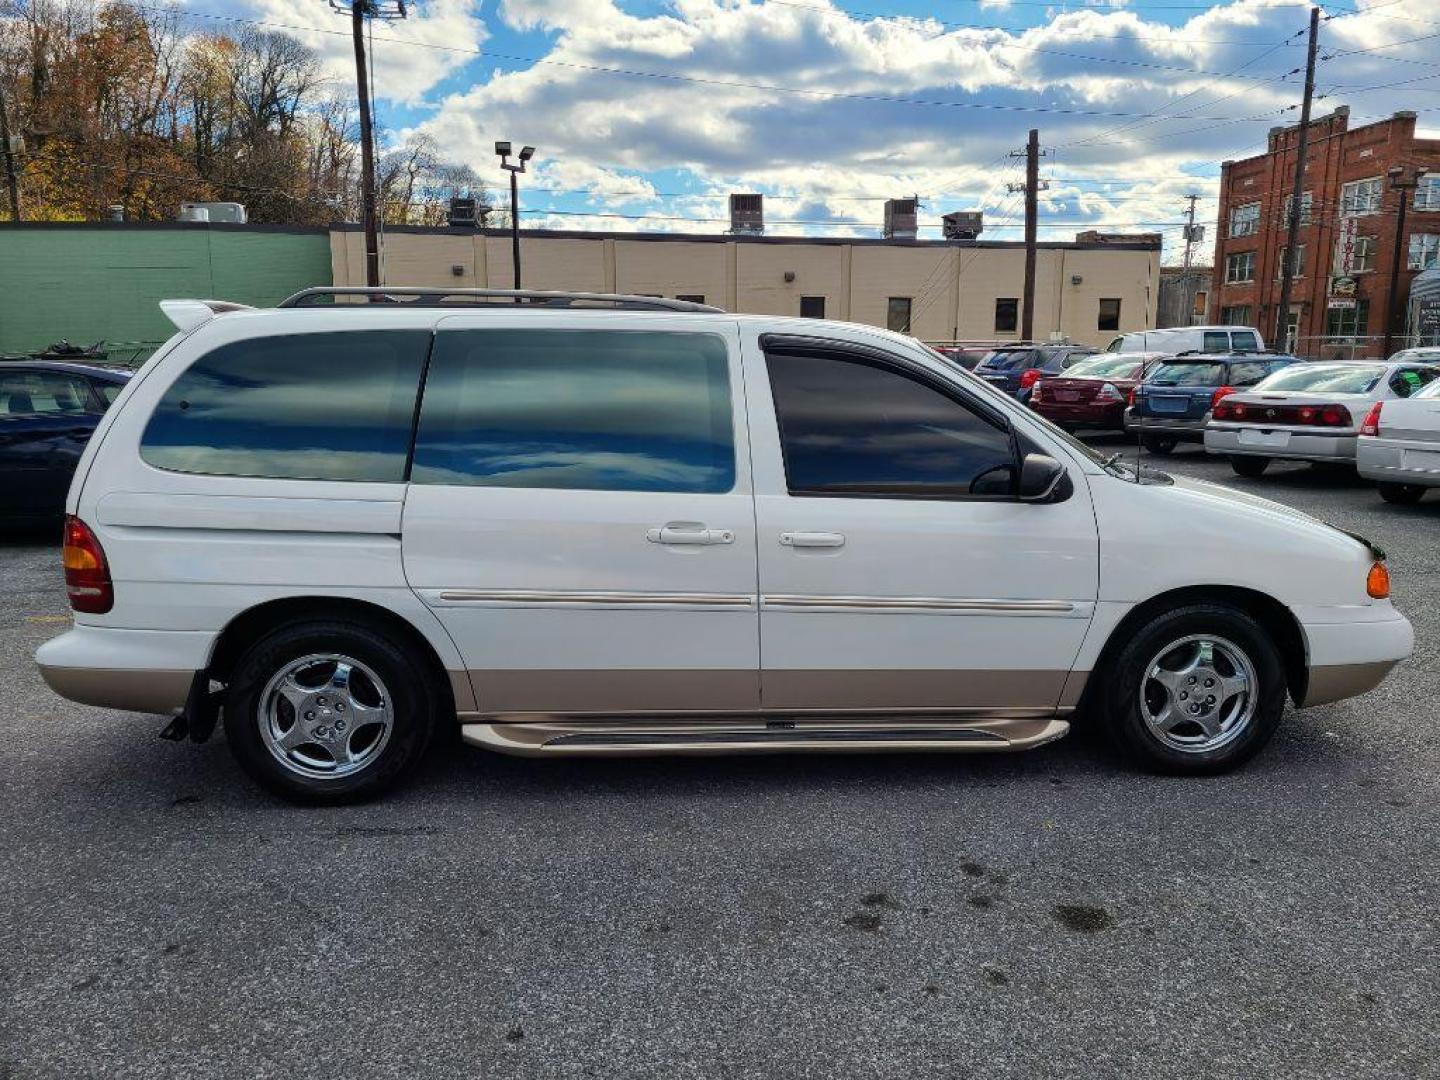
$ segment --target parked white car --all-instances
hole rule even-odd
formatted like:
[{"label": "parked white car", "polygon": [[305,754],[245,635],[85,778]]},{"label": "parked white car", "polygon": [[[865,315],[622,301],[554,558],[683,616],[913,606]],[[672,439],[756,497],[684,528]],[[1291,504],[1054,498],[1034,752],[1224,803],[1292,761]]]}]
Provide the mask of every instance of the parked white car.
[{"label": "parked white car", "polygon": [[1106,352],[1157,352],[1173,355],[1184,353],[1226,354],[1264,351],[1265,345],[1262,336],[1251,327],[1224,325],[1178,327],[1128,332],[1115,337],[1106,347]]},{"label": "parked white car", "polygon": [[1127,471],[905,335],[835,321],[728,314],[672,301],[547,295],[545,308],[514,303],[529,294],[386,292],[388,303],[317,303],[338,290],[310,290],[275,310],[235,311],[200,301],[165,304],[181,329],[130,381],[91,440],[69,491],[63,560],[76,625],[38,650],[43,678],[68,699],[115,708],[179,715],[170,733],[207,737],[221,709],[228,743],[250,775],[290,799],[330,802],[376,795],[412,769],[438,726],[458,723],[468,742],[500,751],[551,756],[745,751],[1020,750],[1059,739],[1082,710],[1147,768],[1209,773],[1244,762],[1272,737],[1287,696],[1305,707],[1368,691],[1412,650],[1412,626],[1391,604],[1383,552],[1297,511],[1206,483]]},{"label": "parked white car", "polygon": [[1361,476],[1377,481],[1380,495],[1388,502],[1402,504],[1418,502],[1429,488],[1440,486],[1440,379],[1407,400],[1376,402],[1365,418],[1358,441],[1357,467]]},{"label": "parked white car", "polygon": [[1267,377],[1252,388],[1223,396],[1215,405],[1203,435],[1206,452],[1227,456],[1236,474],[1249,477],[1260,476],[1274,459],[1347,465],[1355,464],[1357,439],[1362,424],[1373,403],[1408,398],[1440,376],[1440,366],[1406,362],[1341,362],[1294,364]]},{"label": "parked white car", "polygon": [[1440,365],[1440,346],[1421,346],[1404,349],[1390,356],[1390,362],[1394,363],[1405,362],[1416,362]]}]

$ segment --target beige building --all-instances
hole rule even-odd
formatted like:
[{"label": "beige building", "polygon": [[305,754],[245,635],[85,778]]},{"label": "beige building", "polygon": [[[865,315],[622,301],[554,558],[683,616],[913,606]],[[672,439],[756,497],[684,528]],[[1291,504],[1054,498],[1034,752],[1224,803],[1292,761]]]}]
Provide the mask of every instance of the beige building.
[{"label": "beige building", "polygon": [[[521,233],[523,281],[525,288],[626,293],[695,299],[736,312],[823,316],[904,330],[929,341],[1019,338],[1024,267],[1024,245],[1012,242],[839,239],[800,237],[604,233],[528,230]],[[1155,327],[1158,301],[1160,238],[1083,235],[1074,242],[1041,242],[1037,262],[1035,338],[1059,337],[1102,347],[1118,333]],[[510,234],[502,230],[387,227],[382,240],[382,281],[391,285],[510,288],[513,283]],[[364,285],[364,239],[358,226],[342,226],[329,233],[335,285]]]}]

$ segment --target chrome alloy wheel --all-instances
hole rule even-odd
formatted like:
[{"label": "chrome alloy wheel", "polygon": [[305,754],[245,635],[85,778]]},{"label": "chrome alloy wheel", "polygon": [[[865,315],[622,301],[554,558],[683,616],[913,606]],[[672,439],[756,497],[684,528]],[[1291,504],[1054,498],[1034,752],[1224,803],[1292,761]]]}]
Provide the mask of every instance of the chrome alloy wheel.
[{"label": "chrome alloy wheel", "polygon": [[1208,635],[1191,635],[1169,644],[1146,667],[1139,691],[1141,713],[1156,738],[1169,748],[1189,753],[1209,752],[1233,742],[1248,727],[1256,711],[1258,683],[1253,663],[1243,649],[1228,640]]},{"label": "chrome alloy wheel", "polygon": [[309,778],[335,778],[350,775],[366,767],[382,753],[395,726],[392,700],[384,684],[370,668],[351,657],[333,654],[311,654],[288,663],[267,683],[260,698],[258,720],[262,741],[273,756],[288,770]]}]

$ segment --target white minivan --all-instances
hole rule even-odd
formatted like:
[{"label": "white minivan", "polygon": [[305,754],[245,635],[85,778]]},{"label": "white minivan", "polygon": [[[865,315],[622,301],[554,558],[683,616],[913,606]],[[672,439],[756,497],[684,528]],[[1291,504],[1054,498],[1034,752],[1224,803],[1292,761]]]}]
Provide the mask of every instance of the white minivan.
[{"label": "white minivan", "polygon": [[176,716],[171,733],[206,738],[221,715],[235,757],[255,779],[290,799],[330,803],[378,794],[411,770],[438,729],[457,723],[466,742],[499,751],[546,756],[757,751],[1015,751],[1059,739],[1085,713],[1143,766],[1185,773],[1217,772],[1250,758],[1275,732],[1287,697],[1304,707],[1368,691],[1412,650],[1412,626],[1391,604],[1384,555],[1371,544],[1276,503],[1106,459],[911,338],[871,327],[809,319],[733,315],[692,304],[639,297],[312,289],[269,311],[195,300],[163,304],[180,329],[127,385],[90,442],[69,492],[62,559],[76,624],[37,652],[48,685],[73,701]]},{"label": "white minivan", "polygon": [[1223,325],[1166,328],[1125,333],[1113,338],[1106,347],[1106,352],[1158,352],[1174,355],[1185,353],[1240,353],[1264,351],[1265,345],[1259,333],[1250,327]]}]

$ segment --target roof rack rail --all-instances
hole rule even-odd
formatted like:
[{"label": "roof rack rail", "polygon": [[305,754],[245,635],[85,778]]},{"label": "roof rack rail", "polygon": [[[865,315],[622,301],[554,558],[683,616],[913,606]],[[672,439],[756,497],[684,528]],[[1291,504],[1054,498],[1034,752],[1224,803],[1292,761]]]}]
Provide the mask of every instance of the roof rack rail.
[{"label": "roof rack rail", "polygon": [[430,287],[346,287],[314,287],[301,290],[280,302],[278,308],[312,307],[346,297],[368,300],[370,304],[381,303],[407,304],[419,307],[449,307],[500,306],[505,304],[564,309],[606,306],[621,310],[656,310],[697,313],[724,313],[724,309],[709,305],[660,297],[605,293],[467,288],[454,289]]}]

